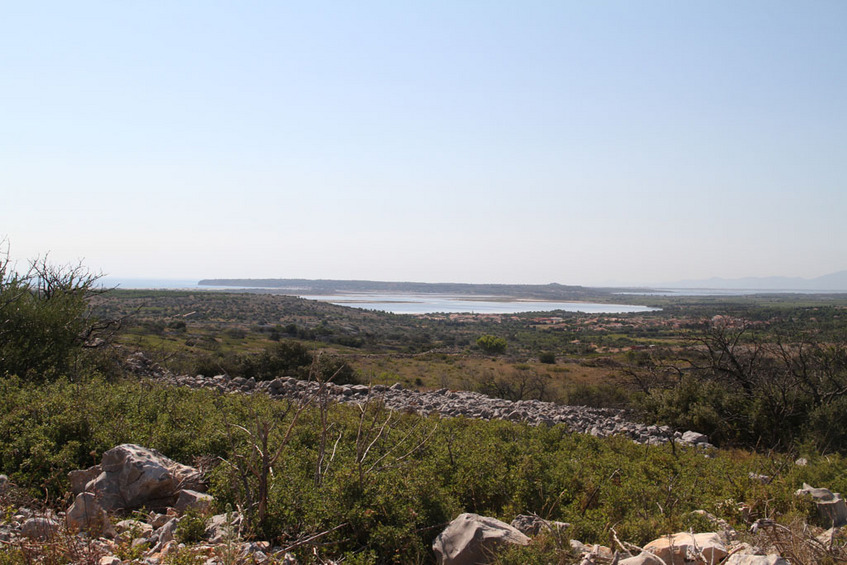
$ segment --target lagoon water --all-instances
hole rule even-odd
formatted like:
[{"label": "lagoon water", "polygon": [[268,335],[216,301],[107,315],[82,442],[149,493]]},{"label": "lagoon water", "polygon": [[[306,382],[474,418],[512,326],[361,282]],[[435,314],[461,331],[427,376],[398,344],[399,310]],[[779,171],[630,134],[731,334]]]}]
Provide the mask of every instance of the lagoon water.
[{"label": "lagoon water", "polygon": [[[345,306],[403,314],[456,313],[495,314],[510,314],[526,312],[546,312],[557,310],[570,312],[601,313],[616,313],[647,312],[657,310],[644,306],[579,302],[564,302],[521,300],[507,297],[493,296],[476,296],[440,294],[423,294],[355,293],[328,295],[299,295],[293,291],[281,293],[301,296],[306,299],[317,300]],[[244,287],[199,286],[196,280],[157,279],[132,279],[112,277],[105,277],[98,282],[106,288],[135,289],[156,289],[212,291],[248,289]],[[269,292],[280,293],[280,289],[262,289]]]},{"label": "lagoon water", "polygon": [[644,306],[579,302],[560,302],[525,300],[491,296],[469,297],[465,295],[352,293],[346,294],[314,296],[303,295],[302,298],[324,301],[339,305],[403,314],[458,313],[497,314],[510,314],[526,312],[547,312],[555,310],[590,313],[622,313],[655,311],[656,309]]}]

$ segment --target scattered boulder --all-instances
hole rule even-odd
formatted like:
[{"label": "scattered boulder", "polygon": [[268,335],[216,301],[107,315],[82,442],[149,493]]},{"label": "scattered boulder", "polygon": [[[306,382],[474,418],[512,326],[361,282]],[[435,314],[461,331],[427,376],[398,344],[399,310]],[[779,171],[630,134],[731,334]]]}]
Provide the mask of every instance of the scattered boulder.
[{"label": "scattered boulder", "polygon": [[820,517],[825,520],[831,523],[832,527],[840,527],[847,524],[847,505],[841,497],[839,493],[834,493],[825,488],[816,488],[804,483],[802,488],[796,491],[796,496],[803,496],[808,495],[812,497],[816,504]]},{"label": "scattered boulder", "polygon": [[49,518],[43,517],[34,517],[26,520],[21,526],[21,535],[30,539],[37,541],[47,541],[55,537],[58,533],[60,526],[58,522]]},{"label": "scattered boulder", "polygon": [[702,533],[694,534],[683,532],[660,538],[651,542],[645,546],[644,550],[657,555],[666,565],[702,565],[718,563],[729,553],[717,533]]},{"label": "scattered boulder", "polygon": [[161,528],[173,517],[166,514],[154,512],[151,512],[148,521],[151,526],[155,529]]},{"label": "scattered boulder", "polygon": [[0,474],[0,494],[1,494],[7,489],[9,482],[9,480],[7,476],[3,474]]},{"label": "scattered boulder", "polygon": [[172,461],[155,450],[132,444],[122,444],[104,453],[100,467],[102,472],[85,486],[85,490],[95,494],[101,506],[108,511],[139,508],[143,506],[149,508],[161,508],[174,505],[182,489],[203,490],[202,474],[194,468]]},{"label": "scattered boulder", "polygon": [[180,549],[180,545],[176,540],[172,540],[166,543],[161,544],[149,552],[145,553],[147,563],[152,563],[157,565],[163,563],[175,562],[177,560],[172,558]]},{"label": "scattered boulder", "polygon": [[165,546],[174,540],[178,522],[178,518],[172,518],[156,532],[158,539],[158,543],[151,551],[154,553],[165,551]]},{"label": "scattered boulder", "polygon": [[834,527],[826,531],[816,537],[817,541],[828,551],[830,551],[839,544],[844,545],[845,537],[840,528]]},{"label": "scattered boulder", "polygon": [[432,545],[439,565],[472,565],[489,562],[491,554],[504,544],[528,545],[530,541],[528,537],[512,526],[499,520],[470,513],[465,513],[460,515],[449,524],[438,536]]},{"label": "scattered boulder", "polygon": [[563,522],[545,520],[536,515],[522,515],[515,516],[510,525],[522,533],[528,536],[535,536],[544,531],[559,532],[570,527],[570,524]]},{"label": "scattered boulder", "polygon": [[765,555],[756,555],[736,553],[732,555],[725,561],[723,565],[790,565],[790,563],[780,556],[775,554]]},{"label": "scattered boulder", "polygon": [[727,544],[738,539],[738,533],[727,521],[712,514],[704,510],[700,509],[691,512],[691,514],[701,516],[710,522],[713,527],[717,529],[722,541]]},{"label": "scattered boulder", "polygon": [[580,554],[581,558],[580,565],[594,565],[598,562],[606,563],[611,562],[615,559],[616,554],[610,547],[599,545],[589,545],[583,544],[577,540],[571,540],[571,547]]},{"label": "scattered boulder", "polygon": [[646,551],[642,551],[639,555],[627,558],[624,559],[618,562],[618,565],[666,565],[658,556]]},{"label": "scattered boulder", "polygon": [[688,443],[694,445],[704,444],[708,443],[708,437],[704,434],[689,430],[683,433],[681,439],[684,443]]},{"label": "scattered boulder", "polygon": [[146,537],[153,533],[154,527],[146,522],[130,519],[117,522],[119,523],[115,524],[115,528],[119,534],[123,535],[125,534],[134,539],[139,538]]},{"label": "scattered boulder", "polygon": [[[462,417],[488,420],[499,419],[524,422],[530,425],[564,425],[576,433],[591,433],[597,437],[624,436],[638,443],[660,445],[677,437],[682,443],[683,434],[665,426],[656,426],[630,421],[628,412],[617,409],[564,405],[536,400],[513,401],[491,397],[474,391],[454,391],[444,388],[433,391],[406,390],[400,385],[336,385],[281,376],[269,381],[252,381],[220,375],[213,377],[165,374],[156,378],[174,386],[185,386],[225,392],[238,392],[248,394],[264,393],[274,397],[304,400],[318,395],[330,402],[361,404],[371,399],[380,399],[388,409],[400,412],[412,412],[427,416],[437,413],[444,417]],[[708,443],[699,443],[699,447],[709,447]]]},{"label": "scattered boulder", "polygon": [[129,356],[125,362],[127,369],[132,373],[139,376],[151,378],[163,378],[168,376],[168,371],[161,366],[150,359],[142,352],[136,352]]},{"label": "scattered boulder", "polygon": [[75,496],[86,491],[86,487],[90,482],[98,477],[102,473],[102,469],[100,465],[96,465],[84,470],[74,470],[69,472],[68,475],[72,492]]},{"label": "scattered boulder", "polygon": [[177,500],[174,507],[181,513],[191,510],[204,514],[209,513],[214,502],[214,497],[208,494],[202,493],[188,489],[184,489],[179,492]]},{"label": "scattered boulder", "polygon": [[112,526],[107,513],[96,500],[94,494],[89,492],[79,493],[74,502],[68,510],[65,516],[65,521],[69,530],[74,531],[85,531],[95,535],[101,535],[107,537],[113,537],[117,534]]},{"label": "scattered boulder", "polygon": [[242,516],[237,513],[231,513],[227,514],[221,514],[210,517],[206,522],[205,536],[209,542],[214,544],[226,541],[228,537],[235,536],[239,530],[242,522]]},{"label": "scattered boulder", "polygon": [[609,547],[598,545],[584,544],[578,540],[570,540],[570,546],[575,552],[579,554],[579,565],[596,565],[609,563],[616,564],[619,557],[617,553],[612,551]]}]

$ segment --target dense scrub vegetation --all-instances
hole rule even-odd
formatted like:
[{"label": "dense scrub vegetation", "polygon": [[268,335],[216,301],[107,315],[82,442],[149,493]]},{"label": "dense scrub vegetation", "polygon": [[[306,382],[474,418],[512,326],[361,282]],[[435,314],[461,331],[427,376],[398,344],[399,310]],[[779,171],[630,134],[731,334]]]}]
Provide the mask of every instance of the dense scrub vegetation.
[{"label": "dense scrub vegetation", "polygon": [[813,442],[819,451],[847,451],[847,344],[843,336],[839,339],[823,339],[818,331],[787,335],[752,326],[748,321],[718,317],[705,326],[678,358],[668,362],[650,361],[642,369],[629,371],[646,394],[643,405],[654,418],[675,426],[695,428],[709,434],[717,443],[787,449],[799,443]]},{"label": "dense scrub vegetation", "polygon": [[[507,315],[450,315],[404,316],[345,308],[282,295],[183,292],[127,291],[96,299],[98,311],[115,316],[128,314],[131,308],[139,308],[135,324],[121,342],[153,353],[174,372],[271,377],[277,371],[303,376],[307,359],[289,368],[283,350],[301,346],[334,362],[325,372],[344,366],[343,381],[470,389],[512,400],[533,399],[638,410],[652,421],[703,431],[719,445],[784,449],[813,440],[822,451],[847,449],[843,404],[847,381],[845,370],[845,300],[843,296],[685,297],[624,297],[662,309],[650,313],[594,315],[560,312]],[[607,293],[597,299],[612,300]]]},{"label": "dense scrub vegetation", "polygon": [[0,258],[0,374],[16,374],[32,380],[44,380],[73,371],[84,349],[98,345],[117,324],[113,322],[102,322],[89,316],[88,299],[98,292],[95,286],[97,278],[81,266],[53,266],[45,258],[32,261],[25,273],[17,273],[7,255]]},{"label": "dense scrub vegetation", "polygon": [[[246,507],[258,494],[258,481],[250,475],[246,491],[241,476],[262,426],[269,422],[268,446],[281,452],[271,475],[266,512],[260,521],[254,513],[253,534],[289,545],[308,535],[328,532],[321,540],[332,554],[361,554],[379,562],[428,560],[430,543],[446,522],[465,510],[510,520],[518,513],[532,513],[574,524],[569,536],[589,542],[609,543],[612,527],[622,539],[639,543],[695,524],[691,511],[702,508],[731,519],[740,528],[751,517],[811,517],[806,503],[792,494],[801,483],[826,484],[834,490],[847,490],[843,457],[809,455],[809,466],[797,466],[790,455],[761,456],[735,451],[704,452],[694,448],[640,446],[622,438],[604,440],[568,432],[563,426],[533,428],[519,424],[390,414],[374,402],[361,411],[354,407],[330,406],[324,415],[318,403],[299,412],[295,405],[261,396],[221,395],[208,391],[171,388],[139,382],[107,382],[96,377],[77,384],[63,379],[33,386],[13,377],[0,382],[0,466],[13,480],[43,498],[60,499],[67,490],[67,471],[92,465],[102,452],[119,443],[134,442],[155,448],[177,460],[211,468],[212,491],[221,507]],[[749,473],[768,476],[767,482],[749,479]]]},{"label": "dense scrub vegetation", "polygon": [[[399,316],[349,309],[280,295],[127,291],[99,294],[94,277],[79,267],[55,267],[37,260],[24,275],[14,273],[7,258],[0,268],[0,471],[41,500],[66,503],[67,471],[96,463],[102,453],[120,442],[138,443],[208,470],[218,509],[240,508],[248,515],[251,535],[295,548],[307,562],[314,553],[347,557],[347,562],[427,562],[433,537],[460,511],[476,512],[508,520],[523,512],[574,524],[569,535],[587,542],[609,543],[613,533],[635,544],[694,525],[691,510],[706,509],[741,527],[757,518],[813,520],[809,506],[792,494],[803,482],[845,492],[844,454],[847,450],[847,349],[843,297],[743,298],[729,300],[645,298],[663,311],[634,315],[591,315],[562,312],[491,317]],[[622,438],[600,439],[571,433],[563,426],[543,427],[390,413],[375,400],[360,408],[332,405],[318,396],[296,404],[259,395],[231,395],[167,387],[128,376],[121,364],[135,350],[145,350],[171,371],[271,379],[281,374],[334,382],[403,382],[412,386],[469,388],[515,400],[533,398],[573,403],[628,407],[655,421],[708,433],[715,444],[736,448],[705,451],[673,445],[640,446]],[[124,332],[112,340],[116,321],[128,317]],[[803,454],[809,465],[793,464]]]}]

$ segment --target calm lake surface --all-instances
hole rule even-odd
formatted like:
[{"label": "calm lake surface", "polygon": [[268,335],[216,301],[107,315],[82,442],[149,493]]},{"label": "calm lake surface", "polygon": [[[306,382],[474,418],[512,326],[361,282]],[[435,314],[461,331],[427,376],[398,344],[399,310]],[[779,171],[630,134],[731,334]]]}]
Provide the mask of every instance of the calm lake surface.
[{"label": "calm lake surface", "polygon": [[[293,292],[291,294],[307,299],[323,301],[339,305],[402,314],[459,313],[496,314],[510,314],[526,312],[546,312],[556,310],[591,313],[622,313],[654,311],[658,309],[643,306],[578,302],[561,302],[520,300],[508,297],[492,296],[469,297],[465,295],[421,294],[356,293],[329,295],[299,295]],[[247,289],[247,287],[231,287],[201,286],[194,280],[158,279],[137,279],[110,277],[105,277],[98,282],[105,287],[115,287],[123,289],[160,289],[213,291]],[[270,292],[278,293],[280,289],[264,289]]]},{"label": "calm lake surface", "polygon": [[451,313],[508,314],[527,312],[544,312],[556,310],[591,313],[622,313],[655,311],[656,309],[644,306],[579,302],[561,302],[518,300],[505,297],[478,297],[470,298],[465,295],[421,294],[407,294],[351,293],[332,295],[302,295],[302,298],[323,301],[345,306],[403,314]]}]

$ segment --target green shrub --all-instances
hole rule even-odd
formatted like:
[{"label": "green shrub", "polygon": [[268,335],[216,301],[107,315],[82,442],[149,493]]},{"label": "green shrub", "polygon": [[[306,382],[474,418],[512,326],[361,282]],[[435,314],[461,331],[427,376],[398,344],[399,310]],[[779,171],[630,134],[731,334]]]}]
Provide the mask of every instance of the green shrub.
[{"label": "green shrub", "polygon": [[[708,434],[713,443],[724,446],[788,449],[809,441],[815,442],[819,449],[847,451],[846,414],[847,403],[844,393],[847,388],[847,342],[842,334],[825,341],[816,333],[782,335],[776,332],[764,332],[743,321],[719,318],[698,331],[692,339],[692,346],[681,351],[679,360],[669,366],[666,361],[645,360],[643,368],[631,368],[630,374],[636,375],[646,393],[642,407],[653,419],[675,427],[692,429]],[[654,377],[662,373],[676,375],[671,379]]]},{"label": "green shrub", "polygon": [[42,259],[31,260],[29,270],[23,274],[15,273],[8,256],[0,258],[0,375],[18,375],[29,380],[49,380],[69,371],[85,348],[102,344],[113,324],[99,322],[89,316],[88,299],[99,291],[95,286],[98,277],[80,266],[55,266]]},{"label": "green shrub", "polygon": [[483,352],[490,354],[499,354],[505,352],[507,345],[507,341],[503,338],[488,334],[480,336],[475,343]]},{"label": "green shrub", "polygon": [[109,383],[98,377],[73,384],[65,378],[36,386],[16,377],[0,379],[0,473],[6,472],[14,482],[41,498],[46,494],[53,499],[61,498],[67,490],[67,474],[70,470],[87,468],[98,462],[103,452],[121,443],[136,443],[151,447],[178,461],[189,463],[198,455],[224,455],[227,447],[225,418],[242,412],[246,399],[233,399],[223,404],[216,403],[214,394],[207,391],[174,388],[135,382]]},{"label": "green shrub", "polygon": [[348,384],[358,384],[360,380],[357,375],[355,370],[347,363],[343,359],[329,355],[321,354],[314,362],[313,366],[310,367],[308,374],[303,374],[302,377],[307,378],[318,378],[324,381],[330,380],[334,383],[339,385]]},{"label": "green shrub", "polygon": [[177,550],[167,555],[164,560],[164,565],[201,565],[206,562],[206,556],[194,548],[188,547],[178,547]]},{"label": "green shrub", "polygon": [[27,557],[21,548],[15,547],[10,547],[2,546],[0,549],[0,565],[19,565],[27,562]]},{"label": "green shrub", "polygon": [[539,354],[539,362],[546,364],[556,364],[556,357],[555,353],[551,352],[543,352]]},{"label": "green shrub", "polygon": [[531,543],[527,546],[511,545],[504,547],[493,556],[492,563],[496,565],[569,565],[577,562],[579,554],[569,546],[569,536],[563,533],[559,535],[547,532],[533,538]]},{"label": "green shrub", "polygon": [[[251,430],[268,423],[270,433],[265,452],[281,451],[270,475],[268,505],[265,521],[253,525],[252,533],[282,546],[314,534],[328,559],[347,555],[361,563],[431,560],[431,544],[445,524],[466,510],[510,521],[518,514],[535,513],[547,519],[572,523],[567,535],[587,543],[609,543],[612,527],[621,539],[639,544],[697,524],[689,513],[703,508],[729,520],[737,529],[747,528],[737,504],[744,503],[755,516],[781,520],[814,514],[808,502],[793,495],[803,482],[847,492],[842,456],[819,457],[810,452],[808,466],[794,465],[793,457],[714,450],[705,457],[702,450],[670,445],[645,447],[623,438],[600,439],[570,432],[564,425],[533,427],[502,421],[424,418],[413,414],[391,414],[376,402],[363,408],[330,404],[323,417],[319,405],[306,408],[288,434],[293,415],[289,404],[260,395],[216,395],[208,391],[173,388],[145,383],[91,379],[75,383],[62,379],[38,385],[13,377],[0,381],[0,471],[36,496],[60,499],[67,489],[67,471],[96,463],[103,451],[126,441],[155,448],[185,464],[202,455],[227,460],[212,470],[210,491],[220,505],[248,509],[256,500],[257,479],[240,463],[258,455],[250,437],[235,426]],[[502,562],[555,562],[562,551],[553,539],[504,554]],[[186,517],[180,524],[179,535],[188,542],[202,536],[200,517]],[[314,546],[304,545],[295,550],[306,561],[314,558]],[[773,477],[768,483],[748,479],[749,472]]]},{"label": "green shrub", "polygon": [[179,543],[191,544],[201,542],[205,535],[205,517],[201,514],[193,510],[189,510],[180,518],[175,531],[175,537]]},{"label": "green shrub", "polygon": [[258,380],[271,380],[281,376],[290,376],[302,379],[309,379],[318,378],[322,380],[331,380],[337,384],[353,384],[359,382],[355,372],[344,360],[334,356],[321,354],[316,356],[304,345],[297,341],[289,340],[275,343],[260,353],[241,357],[239,366],[233,369],[233,373],[248,378],[252,377]]},{"label": "green shrub", "polygon": [[578,405],[599,408],[628,408],[632,401],[631,395],[625,388],[609,384],[596,384],[576,383],[566,388],[564,393],[565,399],[565,403],[569,405]]},{"label": "green shrub", "polygon": [[245,357],[239,370],[241,376],[258,380],[271,380],[281,376],[300,376],[307,372],[313,361],[312,353],[299,342],[289,340],[279,342],[272,345],[259,354]]}]

